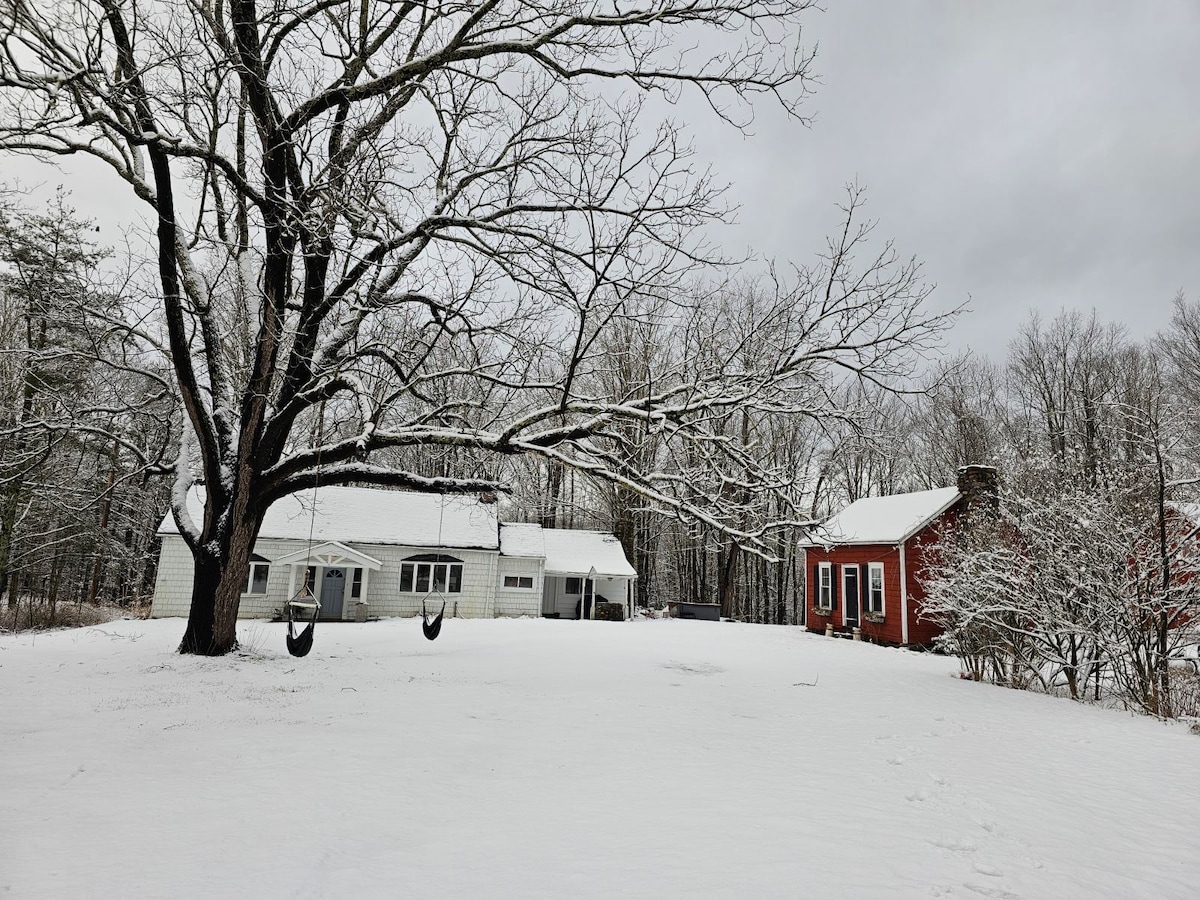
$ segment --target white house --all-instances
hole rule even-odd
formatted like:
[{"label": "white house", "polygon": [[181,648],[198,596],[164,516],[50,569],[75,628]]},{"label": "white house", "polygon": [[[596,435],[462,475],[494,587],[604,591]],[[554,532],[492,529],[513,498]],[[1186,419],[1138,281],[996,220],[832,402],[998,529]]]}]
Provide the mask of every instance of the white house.
[{"label": "white house", "polygon": [[[290,598],[303,591],[307,577],[321,605],[321,618],[351,620],[359,616],[409,616],[421,613],[422,602],[435,614],[445,601],[447,616],[475,617],[547,615],[566,619],[592,615],[594,598],[623,605],[627,617],[632,611],[632,580],[637,576],[614,535],[594,531],[545,529],[533,524],[499,524],[497,503],[485,499],[366,488],[332,486],[284,497],[267,510],[253,553],[238,616],[245,618],[276,617]],[[194,563],[170,513],[158,528],[162,544],[151,614],[155,617],[188,615]],[[189,513],[199,522],[204,496],[196,489],[188,497]]]}]

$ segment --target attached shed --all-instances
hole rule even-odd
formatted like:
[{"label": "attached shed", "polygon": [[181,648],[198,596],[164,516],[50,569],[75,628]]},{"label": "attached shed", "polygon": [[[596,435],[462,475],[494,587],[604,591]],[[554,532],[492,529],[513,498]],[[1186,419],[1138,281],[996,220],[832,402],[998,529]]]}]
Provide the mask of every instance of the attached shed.
[{"label": "attached shed", "polygon": [[628,561],[618,539],[610,533],[569,529],[542,529],[545,552],[545,581],[542,610],[544,615],[553,615],[562,618],[593,618],[596,603],[621,604],[628,619],[632,614],[633,591],[632,586],[637,572]]}]

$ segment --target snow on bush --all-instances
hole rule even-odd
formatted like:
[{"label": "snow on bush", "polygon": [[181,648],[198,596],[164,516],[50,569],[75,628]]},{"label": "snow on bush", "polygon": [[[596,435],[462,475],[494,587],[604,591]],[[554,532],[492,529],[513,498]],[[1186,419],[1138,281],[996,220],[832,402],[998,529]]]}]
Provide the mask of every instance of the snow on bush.
[{"label": "snow on bush", "polygon": [[960,659],[966,676],[1012,687],[1065,694],[1076,700],[1112,700],[1153,715],[1176,717],[1194,706],[1181,682],[1169,676],[1171,661],[1198,639],[1192,627],[1200,602],[1200,545],[1193,520],[1147,498],[1144,486],[1132,485],[1126,490],[1073,489],[1034,497],[1011,495],[1005,498],[1005,516],[946,537],[936,548],[935,561],[925,572],[926,615],[945,627],[942,647]]}]

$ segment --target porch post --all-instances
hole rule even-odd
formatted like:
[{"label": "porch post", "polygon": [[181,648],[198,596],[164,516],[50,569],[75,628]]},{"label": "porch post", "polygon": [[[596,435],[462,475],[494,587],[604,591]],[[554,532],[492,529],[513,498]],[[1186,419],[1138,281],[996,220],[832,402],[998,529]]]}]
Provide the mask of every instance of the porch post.
[{"label": "porch post", "polygon": [[289,566],[289,584],[287,598],[289,602],[295,598],[295,587],[296,567],[294,563]]}]

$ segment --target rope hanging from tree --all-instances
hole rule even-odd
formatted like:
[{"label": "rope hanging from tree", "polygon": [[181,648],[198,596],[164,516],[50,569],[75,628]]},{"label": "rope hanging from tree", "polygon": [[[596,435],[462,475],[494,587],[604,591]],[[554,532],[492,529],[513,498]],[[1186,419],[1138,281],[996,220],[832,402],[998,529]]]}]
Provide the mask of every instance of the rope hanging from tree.
[{"label": "rope hanging from tree", "polygon": [[[446,606],[445,594],[438,590],[436,576],[438,566],[443,556],[442,549],[442,540],[444,519],[445,495],[439,495],[439,520],[436,560],[430,567],[430,583],[431,589],[422,600],[422,631],[425,637],[430,641],[434,640],[439,636]],[[442,599],[441,609],[431,621],[426,608],[426,602],[436,592]],[[449,581],[449,564],[446,564],[446,580]]]},{"label": "rope hanging from tree", "polygon": [[[288,652],[295,657],[305,657],[313,646],[315,627],[320,611],[320,602],[311,583],[315,576],[315,568],[309,564],[313,546],[321,461],[320,451],[323,441],[322,429],[318,431],[318,451],[310,517],[310,528],[304,560],[305,572],[303,584],[299,591],[289,599],[285,606],[288,626],[286,641]],[[303,629],[297,636],[295,629],[298,620],[305,623]]]}]

